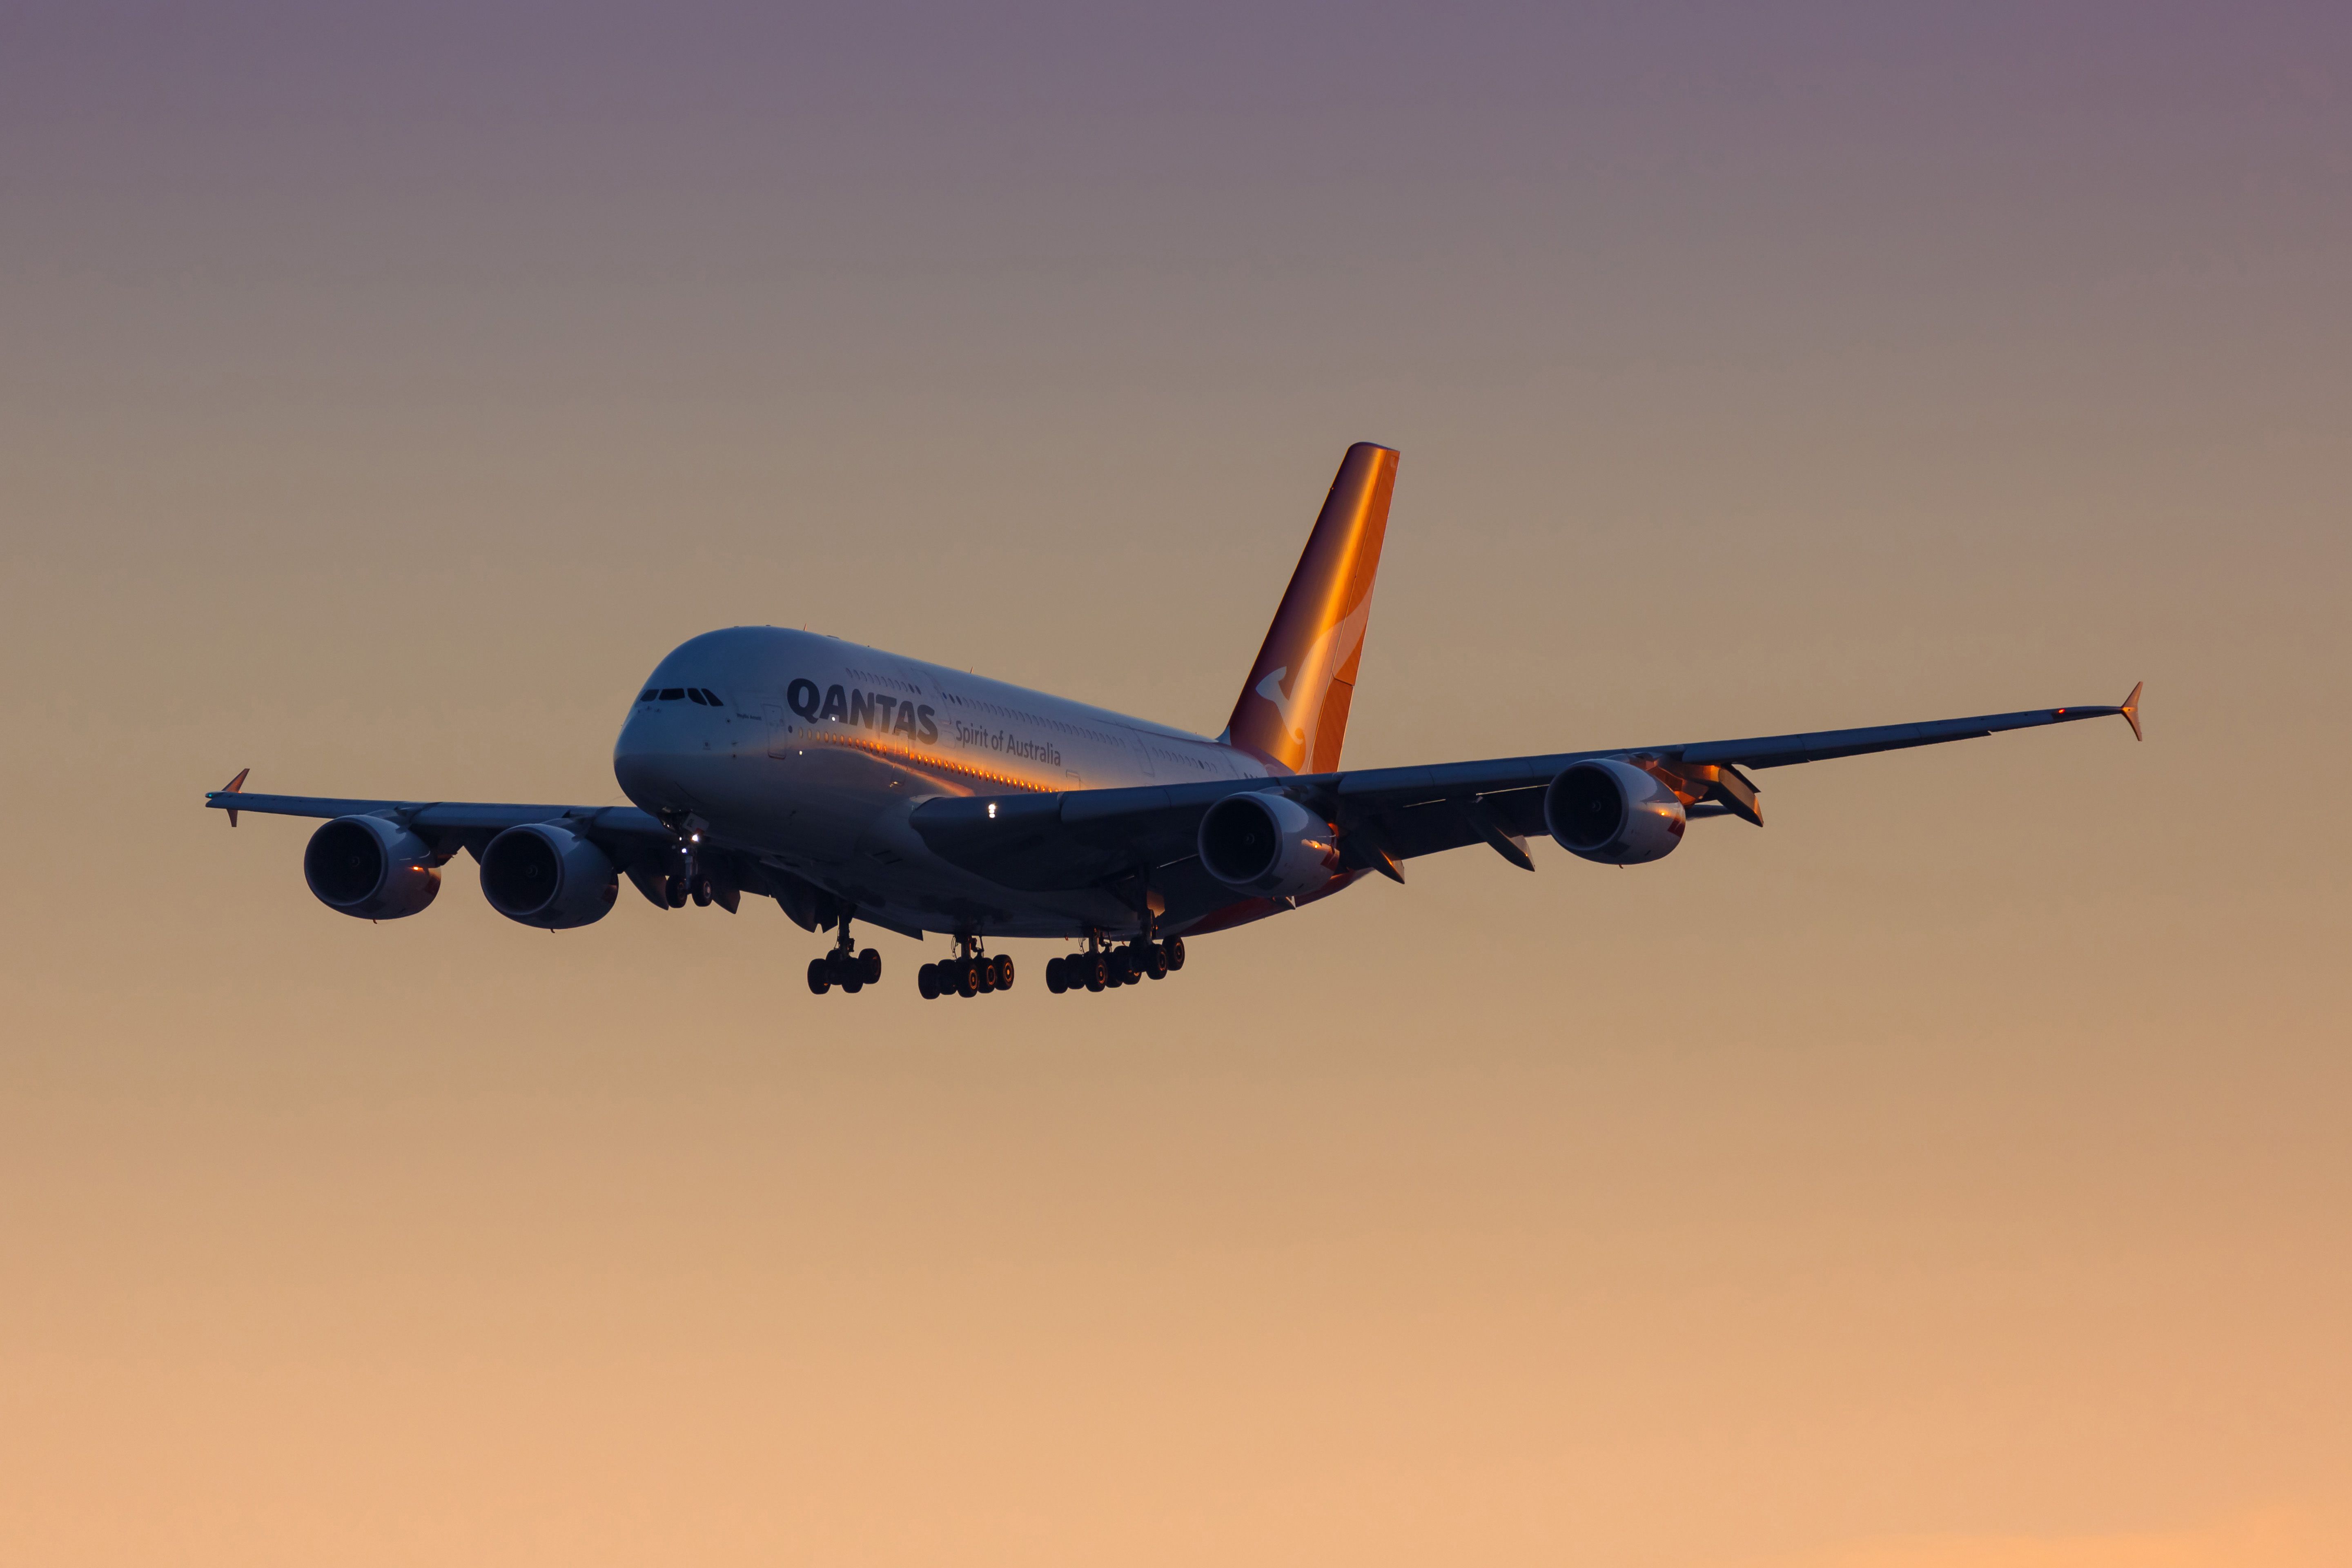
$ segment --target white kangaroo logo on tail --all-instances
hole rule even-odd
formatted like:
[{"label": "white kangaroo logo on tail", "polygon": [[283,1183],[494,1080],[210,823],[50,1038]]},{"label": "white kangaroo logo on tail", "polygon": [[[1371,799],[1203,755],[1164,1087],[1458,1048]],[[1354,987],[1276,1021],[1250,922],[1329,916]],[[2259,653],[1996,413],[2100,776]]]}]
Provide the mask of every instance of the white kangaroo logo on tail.
[{"label": "white kangaroo logo on tail", "polygon": [[1370,596],[1368,593],[1353,611],[1320,634],[1307,651],[1287,697],[1283,693],[1280,683],[1291,667],[1278,667],[1260,680],[1253,689],[1276,708],[1286,734],[1303,746],[1308,742],[1305,725],[1319,715],[1321,700],[1336,669],[1360,642],[1369,620]]},{"label": "white kangaroo logo on tail", "polygon": [[1286,695],[1280,689],[1280,682],[1287,671],[1287,666],[1276,668],[1256,685],[1255,691],[1276,708],[1285,732],[1304,742],[1303,731],[1293,721],[1293,698]]}]

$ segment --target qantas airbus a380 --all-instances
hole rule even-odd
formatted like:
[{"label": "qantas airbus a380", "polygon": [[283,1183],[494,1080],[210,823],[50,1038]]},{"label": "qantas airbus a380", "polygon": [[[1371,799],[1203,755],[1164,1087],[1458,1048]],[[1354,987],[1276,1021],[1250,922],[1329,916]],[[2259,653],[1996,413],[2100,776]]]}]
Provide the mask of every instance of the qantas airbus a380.
[{"label": "qantas airbus a380", "polygon": [[1045,965],[1049,991],[1102,991],[1182,968],[1186,938],[1240,925],[1331,895],[1370,872],[1399,880],[1410,858],[1476,844],[1528,870],[1528,837],[1540,832],[1584,860],[1623,867],[1659,859],[1679,847],[1690,820],[1724,816],[1761,826],[1752,771],[2118,714],[2139,734],[2137,686],[2121,706],[2074,706],[1879,727],[1359,771],[1339,769],[1399,454],[1361,443],[1349,449],[1223,734],[1212,739],[806,632],[744,626],[697,636],[662,658],[637,695],[614,746],[614,772],[635,808],[346,799],[244,794],[245,773],[206,799],[217,810],[325,818],[303,855],[308,886],[331,910],[373,921],[418,914],[435,900],[443,865],[463,847],[478,860],[483,894],[502,916],[550,931],[589,925],[612,910],[624,875],[656,908],[738,907],[743,894],[772,898],[802,929],[835,932],[832,952],[809,963],[810,990],[856,992],[880,980],[881,955],[852,939],[856,920],[910,936],[947,933],[956,955],[919,969],[920,994],[973,995],[1013,984],[1013,959],[983,950],[990,938],[1053,937],[1083,944]]}]

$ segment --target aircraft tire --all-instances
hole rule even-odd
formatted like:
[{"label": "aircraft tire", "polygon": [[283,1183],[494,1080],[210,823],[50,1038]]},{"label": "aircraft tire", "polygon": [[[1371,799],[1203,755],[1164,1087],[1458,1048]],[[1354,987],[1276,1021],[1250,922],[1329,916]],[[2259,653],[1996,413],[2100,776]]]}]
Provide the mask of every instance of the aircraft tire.
[{"label": "aircraft tire", "polygon": [[831,984],[829,966],[825,958],[816,958],[810,962],[807,973],[807,983],[812,993],[818,995],[825,994]]},{"label": "aircraft tire", "polygon": [[1098,993],[1104,990],[1108,983],[1108,963],[1099,952],[1089,952],[1074,961],[1079,965],[1084,988],[1090,993]]},{"label": "aircraft tire", "polygon": [[1014,963],[1010,954],[999,954],[993,961],[993,989],[1000,991],[1011,990],[1014,983],[1016,972]]},{"label": "aircraft tire", "polygon": [[860,978],[866,984],[879,984],[882,972],[882,959],[877,950],[867,948],[859,952],[856,960]]},{"label": "aircraft tire", "polygon": [[1165,958],[1167,970],[1171,973],[1179,971],[1183,967],[1185,960],[1184,943],[1181,938],[1171,937],[1160,943],[1160,950]]},{"label": "aircraft tire", "polygon": [[920,995],[926,1000],[936,999],[940,993],[936,966],[928,963],[920,966],[918,972],[918,985]]},{"label": "aircraft tire", "polygon": [[1063,994],[1068,988],[1063,959],[1057,956],[1048,959],[1044,974],[1048,992],[1055,994]]},{"label": "aircraft tire", "polygon": [[978,963],[974,960],[964,960],[957,965],[956,981],[957,994],[966,998],[973,997],[979,994]]}]

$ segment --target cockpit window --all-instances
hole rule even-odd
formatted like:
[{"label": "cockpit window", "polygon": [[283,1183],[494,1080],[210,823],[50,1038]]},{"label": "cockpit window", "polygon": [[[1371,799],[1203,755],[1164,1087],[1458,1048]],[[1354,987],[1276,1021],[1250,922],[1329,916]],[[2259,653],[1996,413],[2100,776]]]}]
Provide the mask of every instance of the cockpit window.
[{"label": "cockpit window", "polygon": [[707,705],[706,700],[699,689],[687,689],[688,699],[698,705]]},{"label": "cockpit window", "polygon": [[642,692],[638,701],[643,702],[651,702],[656,700],[659,695],[657,689],[647,689]]},{"label": "cockpit window", "polygon": [[709,689],[703,689],[703,697],[708,705],[717,709],[725,705],[718,694]]},{"label": "cockpit window", "polygon": [[659,695],[661,700],[669,701],[679,700],[685,695],[683,689],[662,689]]}]

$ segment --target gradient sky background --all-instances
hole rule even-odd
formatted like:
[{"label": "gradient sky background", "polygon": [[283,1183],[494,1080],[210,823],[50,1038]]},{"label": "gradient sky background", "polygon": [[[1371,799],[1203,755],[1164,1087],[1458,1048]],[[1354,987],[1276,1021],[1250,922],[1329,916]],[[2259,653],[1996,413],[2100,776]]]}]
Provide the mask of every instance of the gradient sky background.
[{"label": "gradient sky background", "polygon": [[[2307,5],[1370,7],[114,6],[16,2],[0,10],[0,718],[16,858],[0,949],[0,1555],[27,1563],[1590,1563],[1640,1568],[2263,1568],[2352,1561],[2352,1005],[2347,1005],[2352,452],[2352,11]],[[1212,731],[1222,721],[1342,448],[1364,438],[1404,453],[1348,757],[1367,765],[1865,723],[2148,694],[2145,746],[2116,721],[1766,773],[1767,829],[1705,823],[1669,862],[1621,873],[1538,846],[1535,877],[1466,849],[1303,914],[1199,942],[1185,973],[1144,994],[1054,1000],[1035,978],[991,1003],[920,1004],[903,939],[877,996],[810,998],[807,938],[772,908],[615,915],[550,940],[490,914],[462,860],[426,917],[377,927],[337,918],[303,890],[300,826],[197,809],[240,766],[264,790],[604,803],[625,701],[664,650],[714,625],[799,624]]]}]

